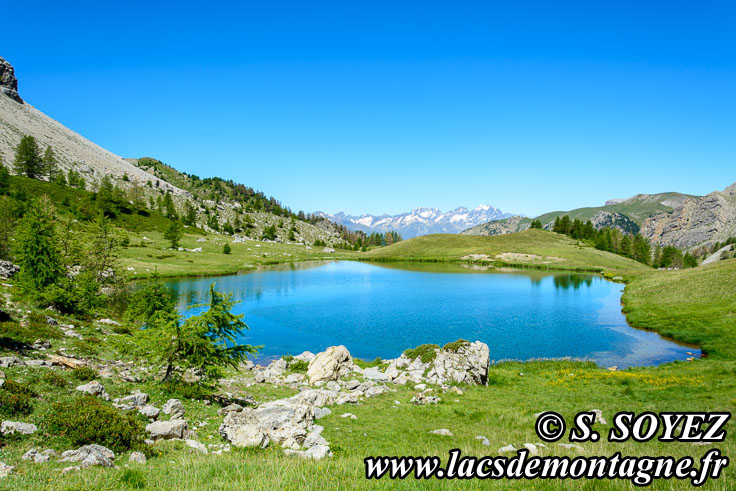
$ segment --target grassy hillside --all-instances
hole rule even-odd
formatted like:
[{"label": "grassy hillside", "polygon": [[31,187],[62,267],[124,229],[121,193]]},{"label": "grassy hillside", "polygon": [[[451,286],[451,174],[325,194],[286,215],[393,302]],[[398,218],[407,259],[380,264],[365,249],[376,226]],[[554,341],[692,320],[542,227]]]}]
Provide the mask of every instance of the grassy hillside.
[{"label": "grassy hillside", "polygon": [[[232,243],[233,237],[216,234],[203,235],[185,234],[179,245],[184,249],[194,249],[201,248],[202,252],[170,250],[170,243],[163,239],[163,234],[159,232],[130,234],[130,246],[122,250],[120,259],[124,270],[133,278],[145,278],[155,271],[162,277],[200,276],[234,274],[261,266],[282,263],[313,260],[351,259],[360,253],[338,249],[336,253],[323,253],[324,247],[310,247],[303,245],[250,241],[239,243]],[[231,254],[223,254],[223,248],[226,243],[231,245]],[[196,242],[203,239],[207,242]]]},{"label": "grassy hillside", "polygon": [[[95,202],[96,197],[94,192],[24,177],[16,176],[10,176],[12,195],[24,202],[45,195],[49,196],[60,213],[71,215],[80,220],[90,220],[99,213]],[[165,231],[171,222],[158,211],[140,208],[129,204],[112,218],[112,222],[119,227],[131,231]]]},{"label": "grassy hillside", "polygon": [[736,277],[736,258],[696,268],[677,271],[657,271],[644,275],[627,286],[623,297],[624,309],[633,325],[654,330],[664,335],[686,342],[700,345],[711,357],[736,359],[736,288],[734,284]]},{"label": "grassy hillside", "polygon": [[454,261],[471,260],[479,262],[496,262],[507,265],[548,269],[630,272],[644,271],[650,268],[632,260],[596,249],[562,235],[542,230],[529,230],[517,233],[495,236],[477,236],[442,234],[424,236],[406,240],[390,246],[365,253],[360,257],[371,260],[440,261]]}]

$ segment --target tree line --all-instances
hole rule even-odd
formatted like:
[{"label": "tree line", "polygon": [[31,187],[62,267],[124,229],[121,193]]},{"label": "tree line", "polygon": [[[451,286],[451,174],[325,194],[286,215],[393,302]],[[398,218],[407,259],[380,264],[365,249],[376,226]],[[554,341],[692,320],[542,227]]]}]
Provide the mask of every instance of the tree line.
[{"label": "tree line", "polygon": [[[551,231],[566,235],[574,239],[584,241],[598,249],[626,257],[655,268],[685,268],[696,267],[698,263],[696,258],[688,252],[684,252],[673,246],[661,246],[657,244],[653,250],[648,240],[638,233],[634,235],[622,232],[619,228],[604,227],[597,230],[590,220],[583,222],[578,219],[571,220],[568,215],[556,216]],[[534,228],[543,228],[540,220],[534,220]]]}]

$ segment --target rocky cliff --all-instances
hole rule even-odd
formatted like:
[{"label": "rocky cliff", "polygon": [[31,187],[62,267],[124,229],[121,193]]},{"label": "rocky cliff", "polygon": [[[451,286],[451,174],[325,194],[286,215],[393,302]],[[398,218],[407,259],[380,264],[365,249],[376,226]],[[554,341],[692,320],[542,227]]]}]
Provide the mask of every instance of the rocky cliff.
[{"label": "rocky cliff", "polygon": [[6,95],[17,102],[23,105],[23,101],[18,92],[18,83],[14,69],[4,58],[0,57],[0,90]]},{"label": "rocky cliff", "polygon": [[668,213],[657,214],[645,220],[641,227],[640,233],[646,238],[653,242],[685,249],[689,249],[701,245],[724,240],[730,237],[736,236],[736,182],[722,191],[717,191],[699,198],[686,200]]}]

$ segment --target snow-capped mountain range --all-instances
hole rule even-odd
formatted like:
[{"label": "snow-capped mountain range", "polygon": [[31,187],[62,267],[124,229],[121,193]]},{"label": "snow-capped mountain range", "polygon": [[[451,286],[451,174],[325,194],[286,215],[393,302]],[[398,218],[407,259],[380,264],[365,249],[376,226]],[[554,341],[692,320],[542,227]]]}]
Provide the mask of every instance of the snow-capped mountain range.
[{"label": "snow-capped mountain range", "polygon": [[480,224],[513,216],[489,205],[479,205],[471,211],[463,206],[444,213],[436,208],[421,207],[406,213],[395,215],[386,214],[378,216],[367,214],[360,216],[345,215],[345,213],[329,214],[321,212],[315,212],[317,216],[322,216],[345,226],[353,230],[361,230],[368,233],[394,231],[400,233],[405,239],[423,235],[438,233],[457,233]]}]

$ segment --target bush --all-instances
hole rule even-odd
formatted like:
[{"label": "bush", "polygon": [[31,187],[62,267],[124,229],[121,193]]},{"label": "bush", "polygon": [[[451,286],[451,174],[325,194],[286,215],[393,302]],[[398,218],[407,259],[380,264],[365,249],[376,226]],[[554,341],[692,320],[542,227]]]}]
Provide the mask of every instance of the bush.
[{"label": "bush", "polygon": [[75,378],[81,381],[87,381],[95,379],[98,375],[94,369],[87,367],[80,367],[73,369],[72,374]]},{"label": "bush", "polygon": [[68,438],[76,446],[80,446],[94,443],[107,447],[116,452],[121,452],[131,449],[143,448],[144,430],[142,423],[135,416],[124,414],[111,406],[103,403],[91,396],[85,396],[72,402],[53,404],[47,423],[48,430],[53,433]]},{"label": "bush", "polygon": [[471,343],[470,342],[466,340],[463,339],[459,339],[454,342],[448,343],[444,345],[442,349],[447,351],[456,352],[462,347],[467,346]]},{"label": "bush", "polygon": [[59,338],[63,336],[61,330],[57,327],[44,324],[38,324],[31,322],[26,326],[12,322],[0,323],[0,341],[4,338],[23,344],[32,344],[35,340],[40,339],[47,340],[53,338]]},{"label": "bush", "polygon": [[53,371],[47,371],[43,376],[41,380],[46,383],[53,386],[62,388],[67,386],[68,382],[64,377]]},{"label": "bush", "polygon": [[408,358],[413,360],[419,357],[423,363],[428,363],[432,361],[436,358],[436,354],[435,350],[441,348],[435,344],[423,344],[413,349],[407,349],[404,353]]},{"label": "bush", "polygon": [[32,398],[36,395],[30,386],[11,380],[6,380],[0,389],[0,414],[8,416],[13,416],[19,414],[30,414],[33,410],[33,403]]},{"label": "bush", "polygon": [[226,254],[231,254],[231,250],[232,250],[230,245],[226,243],[223,247],[223,253]]}]

